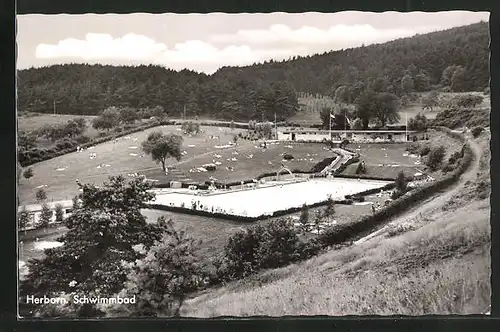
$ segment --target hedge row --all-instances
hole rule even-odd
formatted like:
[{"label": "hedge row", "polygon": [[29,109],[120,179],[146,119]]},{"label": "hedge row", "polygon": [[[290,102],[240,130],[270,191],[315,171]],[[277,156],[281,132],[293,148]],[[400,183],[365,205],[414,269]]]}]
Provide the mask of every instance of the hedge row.
[{"label": "hedge row", "polygon": [[[384,177],[370,176],[362,174],[351,175],[345,174],[336,174],[335,177],[340,178],[346,178],[361,179],[368,180],[387,181],[394,181],[395,179],[396,178]],[[412,179],[411,177],[407,177],[407,179],[411,180]]]},{"label": "hedge row", "polygon": [[[255,217],[242,216],[229,214],[224,213],[193,209],[185,207],[170,206],[166,205],[152,204],[147,204],[146,207],[152,209],[173,212],[181,213],[200,216],[234,221],[241,222],[251,222],[277,217],[288,215],[292,213],[299,212],[304,207],[294,207],[282,210],[275,211],[270,215],[266,214]],[[307,205],[308,208],[312,208],[325,205],[328,203],[328,200],[324,200],[313,204]],[[339,200],[333,202],[336,204],[349,205],[353,203],[352,199],[346,199],[344,200]]]},{"label": "hedge row", "polygon": [[348,241],[361,236],[365,233],[371,230],[385,221],[389,218],[394,216],[400,213],[416,203],[425,199],[431,195],[446,188],[455,182],[470,165],[474,157],[471,147],[467,142],[464,147],[464,155],[458,167],[451,173],[440,181],[434,182],[415,189],[408,193],[393,201],[387,206],[376,212],[372,215],[363,216],[358,220],[350,224],[338,225],[330,228],[318,237],[323,246],[328,246]]}]

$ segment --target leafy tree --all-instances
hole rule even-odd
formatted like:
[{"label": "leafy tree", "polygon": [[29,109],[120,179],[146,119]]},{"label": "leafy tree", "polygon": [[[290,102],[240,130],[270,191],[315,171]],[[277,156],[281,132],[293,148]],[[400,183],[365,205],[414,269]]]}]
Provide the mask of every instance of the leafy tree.
[{"label": "leafy tree", "polygon": [[74,210],[79,209],[81,206],[79,199],[79,196],[75,196],[74,198],[73,196],[72,202],[72,206]]},{"label": "leafy tree", "polygon": [[126,107],[119,110],[119,114],[120,120],[124,122],[124,123],[131,124],[135,123],[135,121],[139,118],[137,110],[134,109],[130,107]]},{"label": "leafy tree", "polygon": [[472,134],[474,138],[480,137],[479,136],[484,130],[484,128],[480,126],[478,126],[473,128],[472,127],[471,132]]},{"label": "leafy tree", "polygon": [[196,135],[200,132],[200,128],[199,123],[194,122],[190,121],[187,121],[182,124],[181,128],[183,131],[185,133],[189,135]]},{"label": "leafy tree", "polygon": [[421,101],[423,109],[428,108],[432,109],[431,110],[432,112],[433,107],[438,105],[438,92],[434,90],[433,90],[422,97]]},{"label": "leafy tree", "polygon": [[335,102],[340,103],[349,103],[351,100],[351,92],[349,87],[344,85],[342,86],[340,86],[335,90],[334,97]]},{"label": "leafy tree", "polygon": [[42,202],[40,201],[45,201],[47,198],[47,194],[43,188],[41,188],[37,190],[35,196],[37,201]]},{"label": "leafy tree", "polygon": [[300,227],[303,232],[308,232],[309,230],[309,210],[308,206],[304,203],[302,207],[301,212],[299,219]]},{"label": "leafy tree", "polygon": [[181,136],[173,134],[169,134],[165,135],[159,131],[155,131],[150,134],[146,140],[142,142],[142,146],[143,150],[146,154],[151,155],[153,161],[161,163],[163,171],[166,171],[166,160],[169,158],[174,158],[178,161],[180,160],[182,155],[181,152],[182,144],[183,140]]},{"label": "leafy tree", "polygon": [[372,109],[372,114],[375,119],[384,127],[389,123],[390,124],[397,122],[400,118],[399,111],[400,104],[399,100],[396,95],[391,94],[387,93],[379,93],[375,95],[373,108]]},{"label": "leafy tree", "polygon": [[167,221],[161,217],[166,227],[163,237],[152,245],[150,249],[146,251],[141,245],[134,248],[139,254],[144,255],[140,260],[126,264],[127,278],[123,289],[118,295],[122,297],[136,297],[136,305],[124,304],[113,305],[109,308],[104,307],[103,311],[110,312],[114,315],[118,314],[122,316],[146,316],[150,317],[161,316],[174,316],[179,317],[181,308],[188,294],[198,288],[205,276],[201,269],[201,265],[195,251],[201,242],[188,237],[184,231],[179,231],[175,229],[171,220]]},{"label": "leafy tree", "polygon": [[407,69],[407,75],[411,76],[413,78],[417,75],[418,71],[418,69],[413,63],[409,65]]},{"label": "leafy tree", "polygon": [[104,110],[103,110],[99,117],[93,119],[93,121],[92,125],[94,129],[103,129],[108,130],[115,127],[119,125],[120,121],[120,109],[116,107],[110,107]]},{"label": "leafy tree", "polygon": [[359,164],[358,162],[358,165],[356,169],[355,174],[365,174],[366,172],[366,167],[364,162],[360,162]]},{"label": "leafy tree", "polygon": [[422,73],[418,74],[414,77],[414,87],[415,91],[421,92],[425,91],[429,91],[431,86],[430,83],[430,78],[426,75]]},{"label": "leafy tree", "polygon": [[22,149],[27,150],[34,148],[36,145],[36,136],[33,132],[23,131],[19,131],[18,134],[18,147]]},{"label": "leafy tree", "polygon": [[404,92],[407,93],[407,94],[412,92],[414,87],[414,83],[412,78],[410,75],[406,75],[402,78],[401,83],[401,87]]},{"label": "leafy tree", "polygon": [[42,208],[39,219],[39,226],[42,227],[47,227],[52,220],[53,215],[53,211],[50,209],[48,205],[44,203],[43,205],[42,203]]},{"label": "leafy tree", "polygon": [[456,92],[460,92],[467,91],[468,87],[467,75],[466,70],[462,67],[458,67],[453,73],[453,74],[451,78],[451,87],[452,91]]},{"label": "leafy tree", "polygon": [[[56,296],[73,293],[79,294],[108,296],[123,290],[127,272],[123,268],[121,262],[133,262],[145,256],[132,248],[140,243],[147,250],[162,237],[165,226],[161,219],[156,223],[148,223],[140,210],[145,207],[145,203],[151,201],[155,195],[150,191],[151,185],[139,179],[126,182],[122,176],[110,177],[109,181],[98,187],[92,184],[81,185],[83,192],[78,196],[82,201],[81,207],[73,210],[72,215],[65,220],[65,225],[69,230],[57,241],[64,242],[63,246],[45,250],[44,258],[30,260],[28,263],[29,273],[21,284],[21,296],[31,295],[38,296]],[[77,316],[94,316],[99,314],[94,305],[86,304],[78,307]],[[44,307],[40,306],[35,309],[44,312]]]},{"label": "leafy tree", "polygon": [[399,192],[404,193],[406,192],[408,183],[407,182],[405,175],[403,171],[400,171],[397,176],[395,180],[395,187]]},{"label": "leafy tree", "polygon": [[452,82],[451,79],[454,73],[459,66],[453,65],[449,66],[448,66],[443,70],[441,78],[441,84],[444,86],[450,86]]},{"label": "leafy tree", "polygon": [[55,207],[55,221],[58,222],[62,222],[63,220],[64,213],[63,208],[61,204],[56,204]]},{"label": "leafy tree", "polygon": [[373,117],[374,109],[375,105],[374,102],[376,94],[371,91],[367,91],[360,95],[356,101],[356,116],[361,120],[363,125],[363,129],[367,129],[369,125],[370,121]]},{"label": "leafy tree", "polygon": [[432,148],[427,157],[426,164],[429,168],[433,171],[437,170],[440,166],[445,156],[446,150],[444,146],[440,146],[438,147]]},{"label": "leafy tree", "polygon": [[313,221],[314,227],[318,235],[321,232],[322,228],[321,226],[323,225],[325,216],[324,211],[316,211],[315,215],[314,213],[314,217]]},{"label": "leafy tree", "polygon": [[376,77],[369,85],[370,90],[371,90],[377,93],[386,92],[387,92],[388,84],[389,86],[387,77]]},{"label": "leafy tree", "polygon": [[327,201],[325,208],[323,212],[325,217],[327,218],[331,216],[335,213],[335,204],[331,196],[332,195],[329,195]]},{"label": "leafy tree", "polygon": [[429,122],[425,116],[419,113],[414,118],[410,118],[408,121],[408,130],[423,131],[427,129],[429,125]]},{"label": "leafy tree", "polygon": [[30,167],[23,172],[23,177],[26,179],[30,179],[34,175],[33,173],[33,169],[34,168]]},{"label": "leafy tree", "polygon": [[363,123],[361,119],[360,118],[356,118],[352,123],[352,129],[357,130],[359,130],[363,128]]},{"label": "leafy tree", "polygon": [[33,213],[29,212],[26,210],[26,206],[22,206],[21,211],[19,211],[18,216],[18,224],[19,228],[25,229],[31,221],[33,217]]}]

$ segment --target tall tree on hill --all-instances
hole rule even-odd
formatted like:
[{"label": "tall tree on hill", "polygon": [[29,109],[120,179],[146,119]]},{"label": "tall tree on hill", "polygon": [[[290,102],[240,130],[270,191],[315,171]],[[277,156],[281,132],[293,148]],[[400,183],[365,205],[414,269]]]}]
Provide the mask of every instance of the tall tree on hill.
[{"label": "tall tree on hill", "polygon": [[337,88],[334,93],[334,98],[335,102],[340,103],[350,103],[351,99],[350,93],[350,89],[348,86],[342,85]]},{"label": "tall tree on hill", "polygon": [[401,87],[404,92],[407,93],[407,94],[412,92],[414,87],[414,85],[412,77],[409,75],[405,75],[401,80]]},{"label": "tall tree on hill", "polygon": [[441,77],[441,85],[444,86],[451,86],[451,79],[455,70],[460,66],[454,65],[450,65],[443,70]]},{"label": "tall tree on hill", "polygon": [[[160,220],[156,223],[147,223],[140,210],[145,207],[145,203],[153,199],[155,195],[150,192],[152,186],[138,178],[127,183],[123,177],[110,177],[109,181],[98,187],[92,184],[81,185],[83,192],[79,195],[83,203],[64,222],[68,230],[58,241],[63,242],[63,246],[46,250],[43,258],[31,260],[28,264],[29,273],[20,288],[21,295],[48,296],[64,296],[64,294],[84,294],[91,297],[115,294],[123,288],[127,275],[121,262],[130,263],[145,256],[132,248],[140,244],[147,250],[162,237],[165,226]],[[77,316],[94,316],[99,315],[92,304],[83,304],[76,308]],[[43,306],[37,306],[36,310],[42,314],[48,314]]]},{"label": "tall tree on hill", "polygon": [[400,116],[398,112],[400,105],[399,100],[396,95],[391,94],[387,93],[379,93],[375,95],[374,103],[372,111],[373,118],[377,120],[382,127],[384,127],[388,124],[394,123],[400,120]]},{"label": "tall tree on hill", "polygon": [[361,120],[363,125],[363,129],[367,129],[369,125],[370,121],[373,117],[374,109],[374,102],[376,94],[371,91],[366,91],[356,99],[356,116]]},{"label": "tall tree on hill", "polygon": [[382,92],[386,92],[388,87],[388,81],[387,77],[377,77],[372,80],[371,81],[369,85],[369,89],[373,91],[378,93]]},{"label": "tall tree on hill", "polygon": [[430,89],[430,81],[429,77],[426,74],[422,73],[418,73],[414,78],[414,87],[415,91],[420,92],[429,91]]},{"label": "tall tree on hill", "polygon": [[457,92],[462,92],[467,91],[468,87],[467,76],[466,70],[462,67],[458,67],[453,73],[453,74],[451,78],[451,87],[452,91]]},{"label": "tall tree on hill", "polygon": [[144,142],[142,142],[142,146],[143,150],[146,154],[151,155],[153,161],[161,163],[163,171],[166,172],[166,160],[169,158],[175,158],[178,162],[182,157],[181,151],[183,139],[182,136],[171,134],[164,135],[163,133],[156,131],[150,134]]}]

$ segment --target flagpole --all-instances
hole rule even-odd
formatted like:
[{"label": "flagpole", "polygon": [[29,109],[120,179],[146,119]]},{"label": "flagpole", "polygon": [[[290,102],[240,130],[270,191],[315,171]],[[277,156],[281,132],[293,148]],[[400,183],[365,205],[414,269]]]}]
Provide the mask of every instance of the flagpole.
[{"label": "flagpole", "polygon": [[329,113],[329,139],[332,140],[331,129],[331,119],[332,115],[331,114],[331,110]]},{"label": "flagpole", "polygon": [[406,121],[405,128],[405,141],[408,141],[408,121],[407,112],[405,112],[405,123]]}]

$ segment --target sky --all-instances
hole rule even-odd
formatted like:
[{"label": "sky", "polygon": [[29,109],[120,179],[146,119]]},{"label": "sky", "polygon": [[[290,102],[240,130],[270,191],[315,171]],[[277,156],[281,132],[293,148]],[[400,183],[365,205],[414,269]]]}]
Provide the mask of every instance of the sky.
[{"label": "sky", "polygon": [[296,55],[303,56],[383,42],[411,36],[489,20],[489,12],[477,12],[455,11],[432,13],[415,12],[407,13],[389,12],[375,13],[347,11],[336,13],[310,13],[294,14],[282,13],[260,14],[226,14],[222,13],[200,14],[147,14],[143,13],[127,14],[44,15],[34,14],[17,16],[17,42],[18,46],[17,69],[23,69],[65,63],[95,63],[117,65],[155,64],[176,70],[189,69],[210,74],[224,66],[245,66],[271,59],[282,60]]}]

